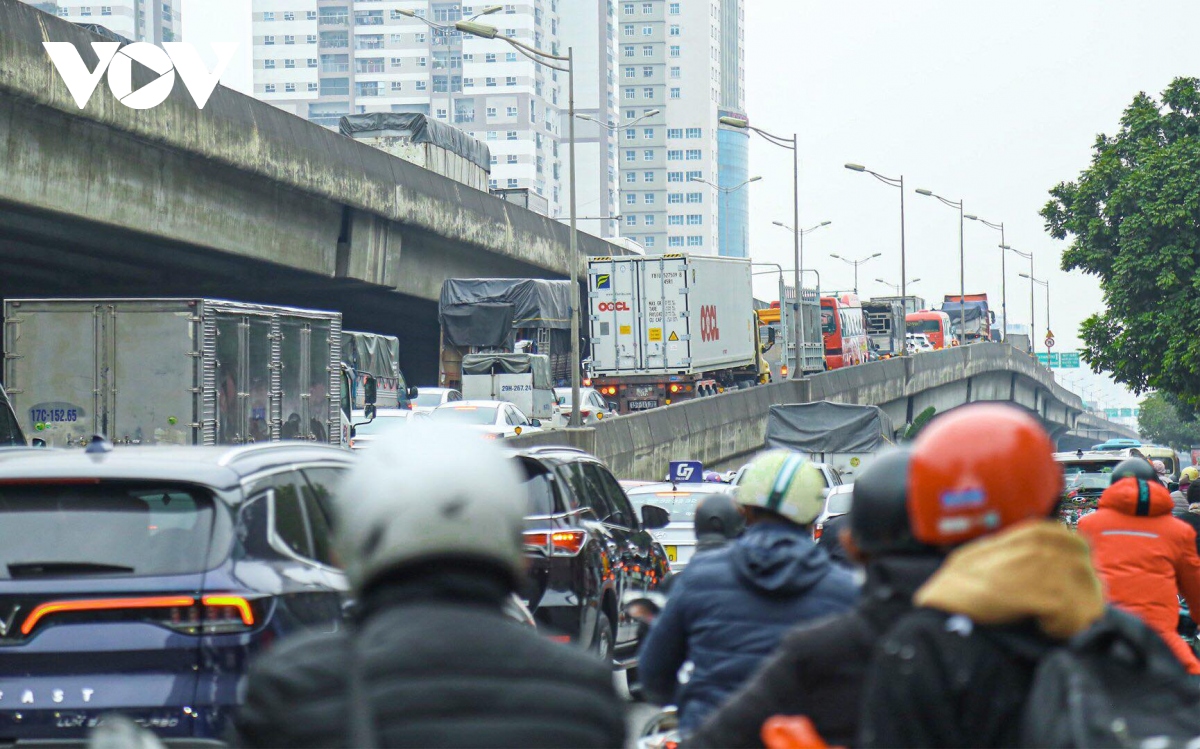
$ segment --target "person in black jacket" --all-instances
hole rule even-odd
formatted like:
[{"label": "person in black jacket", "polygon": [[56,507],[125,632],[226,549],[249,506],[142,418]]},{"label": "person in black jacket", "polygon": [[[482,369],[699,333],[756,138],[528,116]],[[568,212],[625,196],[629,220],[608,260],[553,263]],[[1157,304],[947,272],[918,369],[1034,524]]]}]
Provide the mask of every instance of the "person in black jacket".
[{"label": "person in black jacket", "polygon": [[610,665],[584,652],[550,640],[504,614],[503,606],[517,586],[523,569],[523,518],[527,501],[517,463],[477,436],[436,425],[417,425],[386,436],[365,453],[340,486],[334,501],[335,548],[358,598],[355,617],[345,630],[286,639],[251,666],[245,703],[235,717],[236,744],[246,747],[619,747],[625,739],[623,705],[615,693]]},{"label": "person in black jacket", "polygon": [[854,567],[856,563],[845,546],[842,542],[842,534],[849,529],[849,514],[844,514],[829,518],[824,522],[821,536],[819,540],[819,546],[826,551],[831,561],[849,567]]},{"label": "person in black jacket", "polygon": [[781,645],[747,683],[683,743],[686,748],[762,747],[761,731],[764,721],[775,715],[806,715],[830,746],[851,746],[857,736],[859,703],[868,664],[875,645],[897,619],[911,608],[911,597],[941,563],[941,553],[913,539],[906,504],[907,451],[896,451],[880,456],[855,483],[852,509],[843,518],[842,545],[849,557],[865,566],[866,581],[859,604],[851,611],[792,629],[785,637]]},{"label": "person in black jacket", "polygon": [[877,646],[865,683],[857,744],[862,747],[1008,747],[1020,745],[1022,718],[1036,668],[1043,656],[1102,618],[1105,603],[1086,542],[1050,517],[1062,492],[1063,472],[1053,459],[1053,444],[1036,418],[1011,406],[973,403],[934,419],[913,445],[907,481],[908,502],[914,537],[920,542],[953,551],[913,598],[914,609],[900,618]]}]

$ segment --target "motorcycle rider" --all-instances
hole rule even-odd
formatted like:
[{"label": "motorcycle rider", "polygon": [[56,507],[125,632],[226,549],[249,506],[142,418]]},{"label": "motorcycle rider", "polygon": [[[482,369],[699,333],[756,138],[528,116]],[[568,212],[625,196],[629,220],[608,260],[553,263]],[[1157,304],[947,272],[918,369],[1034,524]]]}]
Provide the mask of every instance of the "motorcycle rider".
[{"label": "motorcycle rider", "polygon": [[693,558],[698,555],[722,548],[743,533],[745,528],[745,520],[732,498],[727,494],[712,494],[701,500],[696,507],[693,526],[697,541]]},{"label": "motorcycle rider", "polygon": [[523,522],[527,501],[518,465],[494,446],[464,431],[423,423],[385,435],[351,469],[333,499],[335,547],[358,602],[352,622],[342,631],[295,636],[280,643],[250,668],[245,702],[234,720],[239,745],[249,747],[414,746],[430,747],[475,746],[505,747],[622,746],[625,734],[623,707],[614,689],[610,666],[584,652],[553,642],[506,616],[502,608],[523,577]]},{"label": "motorcycle rider", "polygon": [[[820,471],[802,455],[777,449],[758,457],[746,471],[734,497],[746,516],[746,532],[726,547],[695,558],[675,584],[668,601],[641,648],[639,671],[647,695],[663,704],[675,704],[679,707],[681,732],[686,735],[731,694],[777,646],[784,633],[798,623],[847,610],[857,601],[857,589],[850,572],[831,562],[812,540],[810,525],[822,512],[824,482]],[[690,680],[677,688],[677,673],[687,660],[694,664]]]},{"label": "motorcycle rider", "polygon": [[1063,472],[1053,459],[1053,444],[1036,418],[1016,408],[998,404],[974,404],[955,409],[932,421],[914,443],[907,485],[913,536],[920,542],[951,552],[938,570],[914,595],[914,609],[900,618],[878,646],[865,683],[858,745],[866,747],[1006,747],[1019,745],[1022,713],[1040,658],[1102,617],[1105,608],[1100,583],[1093,570],[1086,542],[1051,517],[1063,489]]},{"label": "motorcycle rider", "polygon": [[1200,611],[1200,556],[1197,545],[1197,532],[1192,526],[1172,514],[1174,504],[1165,488],[1159,483],[1157,471],[1144,458],[1134,457],[1121,462],[1113,471],[1111,483],[1101,496],[1097,511],[1079,520],[1077,531],[1091,545],[1094,567],[1104,583],[1108,601],[1137,616],[1161,636],[1191,674],[1200,674],[1200,660],[1176,633],[1178,622],[1178,596],[1182,595],[1192,611]]},{"label": "motorcycle rider", "polygon": [[832,746],[852,745],[858,732],[858,711],[864,679],[875,645],[899,617],[911,609],[911,596],[940,565],[944,557],[935,549],[918,542],[912,535],[906,498],[909,452],[899,450],[881,456],[855,481],[850,512],[844,516],[847,527],[842,532],[844,546],[852,558],[865,566],[866,580],[858,606],[848,612],[794,628],[750,680],[683,743],[687,747],[762,747],[761,728],[767,719],[776,715],[808,717],[824,740]]}]

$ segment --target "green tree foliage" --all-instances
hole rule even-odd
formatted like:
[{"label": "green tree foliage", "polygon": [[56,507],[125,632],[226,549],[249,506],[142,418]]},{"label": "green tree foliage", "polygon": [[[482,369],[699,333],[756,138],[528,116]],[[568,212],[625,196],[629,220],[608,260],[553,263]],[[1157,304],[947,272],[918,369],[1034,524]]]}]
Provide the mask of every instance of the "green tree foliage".
[{"label": "green tree foliage", "polygon": [[1062,259],[1063,270],[1078,269],[1099,278],[1107,309],[1082,323],[1083,359],[1096,371],[1107,370],[1138,393],[1152,389],[1167,391],[1190,403],[1200,402],[1200,275],[1196,273],[1200,257],[1200,78],[1178,78],[1162,93],[1161,102],[1142,92],[1123,114],[1117,135],[1097,137],[1090,166],[1073,182],[1061,183],[1051,191],[1052,198],[1042,211],[1048,233],[1059,239],[1074,238]]},{"label": "green tree foliage", "polygon": [[936,408],[930,405],[914,418],[913,422],[909,426],[904,435],[904,439],[908,441],[914,440],[918,435],[922,429],[926,426],[936,413]]},{"label": "green tree foliage", "polygon": [[1160,393],[1153,393],[1141,402],[1138,420],[1139,431],[1143,437],[1155,443],[1168,445],[1181,450],[1200,443],[1200,422],[1182,415],[1170,397]]}]

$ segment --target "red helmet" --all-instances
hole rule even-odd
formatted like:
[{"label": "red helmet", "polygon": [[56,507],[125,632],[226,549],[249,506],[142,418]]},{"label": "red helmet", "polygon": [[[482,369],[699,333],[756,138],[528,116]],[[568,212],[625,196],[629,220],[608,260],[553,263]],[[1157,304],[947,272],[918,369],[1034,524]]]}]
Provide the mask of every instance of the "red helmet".
[{"label": "red helmet", "polygon": [[979,404],[962,407],[933,421],[914,443],[908,481],[908,502],[915,538],[924,543],[937,546],[957,545],[1029,518],[1049,516],[1063,490],[1063,471],[1053,459],[1053,443],[1036,418],[1016,408],[997,404]]}]

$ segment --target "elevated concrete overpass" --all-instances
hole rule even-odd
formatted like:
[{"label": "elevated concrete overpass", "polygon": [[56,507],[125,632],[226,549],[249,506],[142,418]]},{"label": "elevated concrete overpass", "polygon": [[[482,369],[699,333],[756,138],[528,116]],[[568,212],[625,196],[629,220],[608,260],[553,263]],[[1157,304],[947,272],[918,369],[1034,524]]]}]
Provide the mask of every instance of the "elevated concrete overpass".
[{"label": "elevated concrete overpass", "polygon": [[[563,224],[442,177],[228,89],[218,88],[202,112],[179,82],[165,103],[151,110],[132,110],[119,103],[102,80],[84,111],[78,108],[43,48],[43,41],[73,42],[91,70],[97,61],[89,43],[100,37],[14,0],[0,0],[0,296],[214,295],[234,299],[341,310],[347,327],[400,335],[405,369],[415,381],[435,381],[437,356],[436,300],[445,277],[566,277],[570,230]],[[624,250],[581,232],[580,254],[622,254]],[[153,80],[151,72],[135,65],[135,87]]]},{"label": "elevated concrete overpass", "polygon": [[697,459],[714,468],[746,459],[764,446],[767,416],[771,405],[822,400],[880,406],[900,428],[931,405],[939,413],[970,402],[997,401],[1016,403],[1036,414],[1058,442],[1077,436],[1090,440],[1089,445],[1112,436],[1137,437],[1131,430],[1084,413],[1082,399],[1055,383],[1051,373],[1025,354],[1003,344],[978,344],[828,372],[798,381],[789,381],[732,392],[604,421],[591,428],[534,434],[513,440],[518,444],[567,444],[590,451],[608,463],[620,478],[661,480],[671,459]]}]

